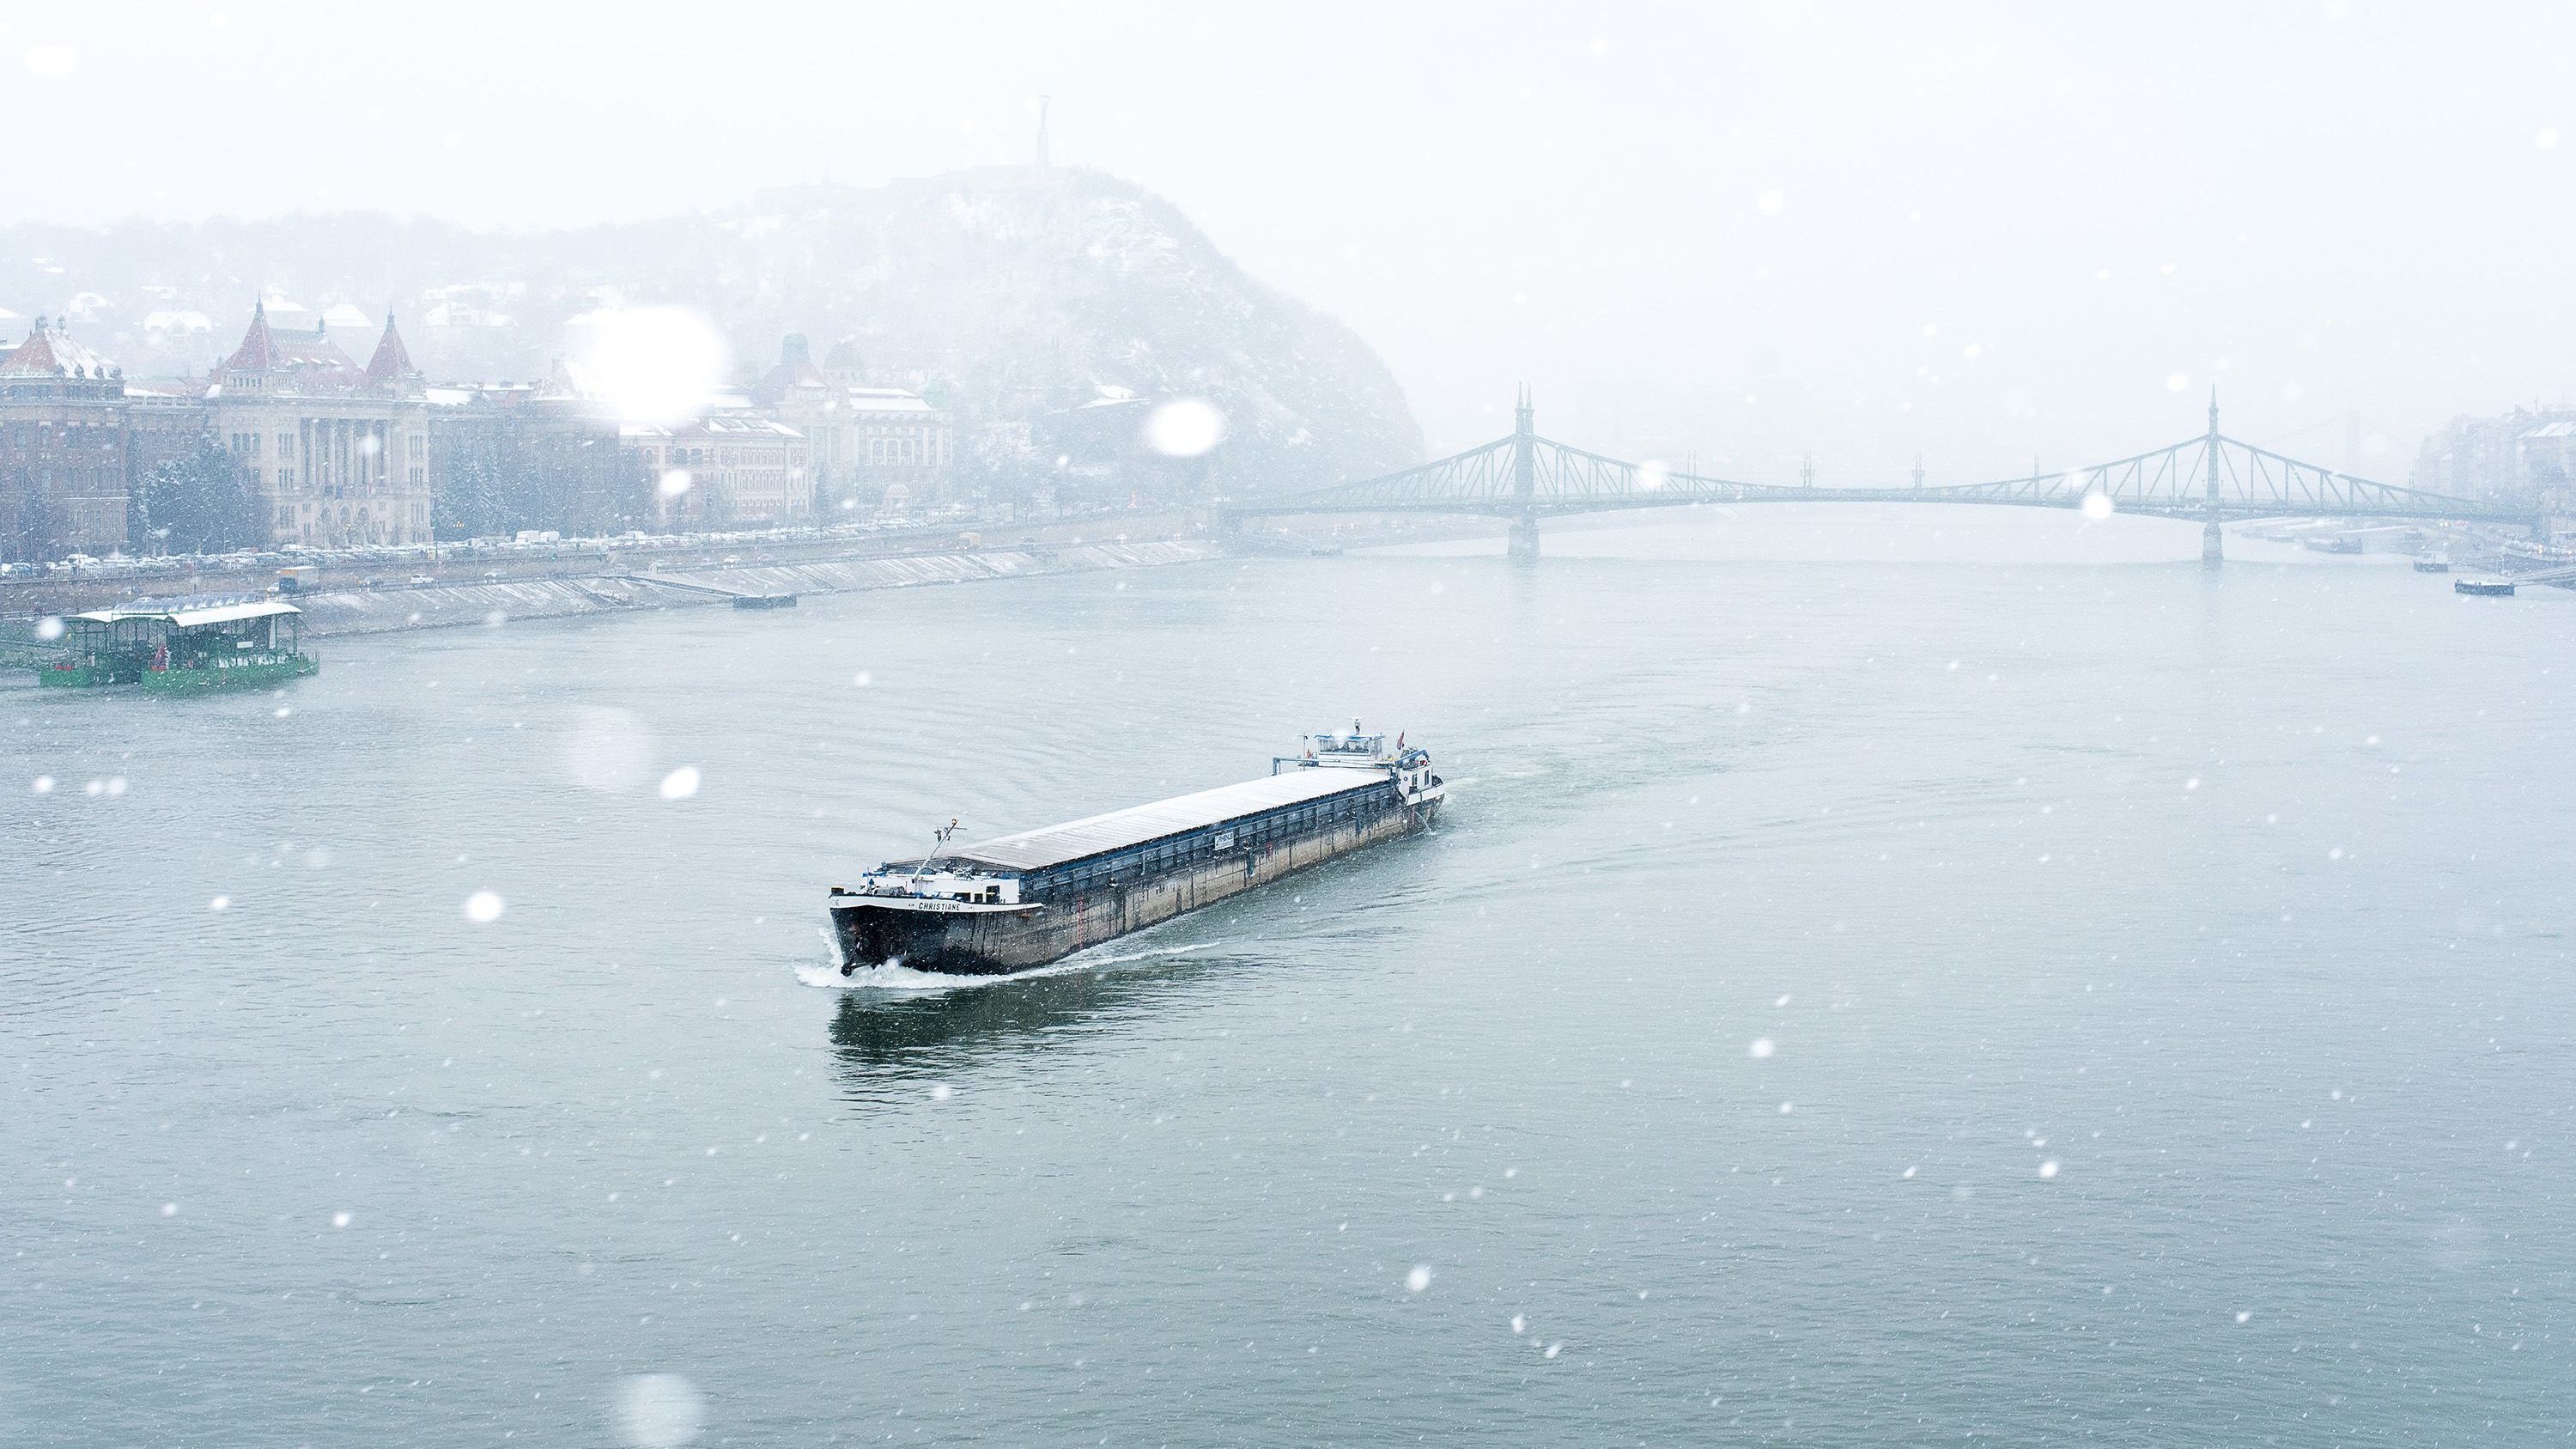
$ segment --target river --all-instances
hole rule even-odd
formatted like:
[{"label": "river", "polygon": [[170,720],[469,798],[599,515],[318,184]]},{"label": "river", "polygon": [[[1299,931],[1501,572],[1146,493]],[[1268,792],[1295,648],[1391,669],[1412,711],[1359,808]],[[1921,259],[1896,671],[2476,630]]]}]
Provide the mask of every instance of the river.
[{"label": "river", "polygon": [[[1999,511],[1746,509],[1551,533],[1534,568],[1475,543],[831,596],[774,615],[698,610],[325,641],[323,673],[272,695],[173,700],[0,689],[7,752],[0,1131],[0,1441],[11,1445],[606,1444],[960,1444],[2533,1443],[2576,1418],[2576,1178],[2569,1174],[2576,593],[2462,600],[2439,577],[2243,544],[2213,573],[2191,527]],[[1357,716],[1429,746],[1454,793],[1442,826],[1021,980],[947,987],[900,972],[841,987],[820,930],[824,889],[958,817],[969,840],[1256,774],[1299,733]]]}]

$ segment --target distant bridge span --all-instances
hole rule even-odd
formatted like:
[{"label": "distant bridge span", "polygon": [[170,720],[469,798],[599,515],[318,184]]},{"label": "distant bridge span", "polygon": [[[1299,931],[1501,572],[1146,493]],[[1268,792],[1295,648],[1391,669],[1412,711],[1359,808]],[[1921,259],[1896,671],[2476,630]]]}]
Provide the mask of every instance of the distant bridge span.
[{"label": "distant bridge span", "polygon": [[1791,503],[1939,503],[2081,508],[2099,496],[2115,511],[2204,521],[2203,560],[2214,564],[2223,558],[2221,524],[2226,520],[2279,517],[2334,517],[2468,521],[2536,527],[2542,516],[2468,499],[2382,484],[2287,457],[2221,434],[2214,391],[2205,434],[2171,446],[2092,467],[1982,483],[1908,488],[1833,488],[1742,483],[1618,460],[1537,436],[1533,406],[1526,388],[1518,401],[1514,434],[1452,456],[1394,473],[1288,496],[1221,506],[1222,524],[1258,517],[1355,513],[1481,514],[1511,518],[1510,549],[1515,556],[1536,557],[1539,517],[1698,504]]}]

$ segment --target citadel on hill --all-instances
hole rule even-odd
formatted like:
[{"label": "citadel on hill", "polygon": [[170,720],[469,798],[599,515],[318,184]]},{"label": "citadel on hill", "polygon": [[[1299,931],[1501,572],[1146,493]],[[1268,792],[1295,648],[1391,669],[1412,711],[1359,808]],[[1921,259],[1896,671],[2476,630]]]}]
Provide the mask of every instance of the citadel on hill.
[{"label": "citadel on hill", "polygon": [[235,349],[207,377],[130,381],[119,366],[44,317],[0,361],[0,559],[234,547],[406,545],[534,528],[576,534],[757,528],[835,521],[946,501],[954,453],[948,414],[914,391],[869,386],[814,366],[804,337],[787,338],[780,363],[747,392],[717,394],[681,423],[629,423],[565,361],[538,384],[431,384],[414,364],[391,316],[363,366],[331,339],[327,323],[309,330],[272,327],[263,300]]}]

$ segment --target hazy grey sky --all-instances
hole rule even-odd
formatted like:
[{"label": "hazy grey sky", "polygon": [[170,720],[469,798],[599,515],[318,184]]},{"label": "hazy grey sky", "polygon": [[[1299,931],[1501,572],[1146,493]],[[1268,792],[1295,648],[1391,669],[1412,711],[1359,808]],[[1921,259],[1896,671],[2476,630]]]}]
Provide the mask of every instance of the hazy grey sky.
[{"label": "hazy grey sky", "polygon": [[1811,448],[1827,481],[1879,480],[1922,450],[1937,482],[2101,459],[2190,434],[2216,380],[2234,433],[2341,465],[2360,416],[2364,472],[2401,479],[2421,429],[2451,414],[2570,393],[2569,260],[2576,235],[2576,8],[2552,5],[1313,5],[579,4],[49,3],[0,6],[0,84],[16,94],[0,222],[378,208],[505,227],[559,225],[740,204],[756,186],[807,179],[871,181],[1029,155],[1035,95],[1054,95],[1056,158],[1127,175],[1170,196],[1252,272],[1343,318],[1382,351],[1438,447],[1504,428],[1514,381],[1538,386],[1543,429],[1566,440],[1778,478]]}]

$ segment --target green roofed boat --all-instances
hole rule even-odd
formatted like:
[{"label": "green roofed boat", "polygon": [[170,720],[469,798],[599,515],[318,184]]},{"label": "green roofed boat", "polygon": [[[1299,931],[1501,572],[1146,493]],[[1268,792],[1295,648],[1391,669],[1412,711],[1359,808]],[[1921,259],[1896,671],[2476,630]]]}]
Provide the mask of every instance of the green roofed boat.
[{"label": "green roofed boat", "polygon": [[319,659],[300,647],[300,609],[275,598],[234,597],[146,600],[66,617],[58,655],[35,666],[39,682],[46,687],[76,688],[135,685],[156,693],[185,694],[262,687],[318,673]]}]

